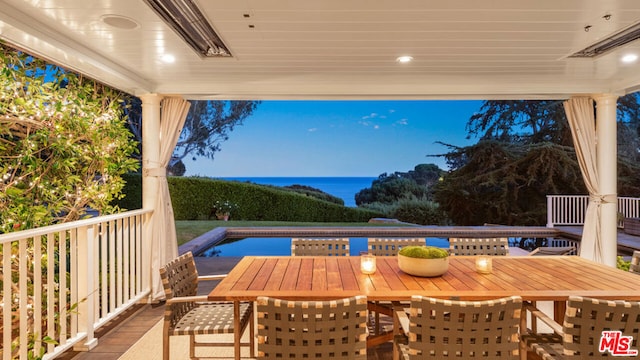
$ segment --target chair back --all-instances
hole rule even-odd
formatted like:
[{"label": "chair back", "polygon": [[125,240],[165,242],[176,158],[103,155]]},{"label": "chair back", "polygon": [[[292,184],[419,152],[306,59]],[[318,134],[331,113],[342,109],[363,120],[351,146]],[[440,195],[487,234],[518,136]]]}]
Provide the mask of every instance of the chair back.
[{"label": "chair back", "polygon": [[505,256],[509,254],[508,238],[449,238],[450,250],[451,255],[492,255]]},{"label": "chair back", "polygon": [[349,238],[293,238],[291,244],[291,256],[349,256]]},{"label": "chair back", "polygon": [[377,256],[396,256],[399,250],[404,247],[409,246],[425,246],[426,242],[424,238],[368,238],[368,253]]},{"label": "chair back", "polygon": [[629,268],[629,271],[633,273],[640,274],[640,251],[635,250],[637,251],[634,251],[632,256]]},{"label": "chair back", "polygon": [[367,298],[362,295],[342,299],[327,301],[290,301],[267,297],[258,297],[256,302],[258,331],[258,357],[270,359],[300,359],[304,358],[327,359],[366,359],[367,317]]},{"label": "chair back", "polygon": [[519,359],[519,328],[522,300],[519,296],[512,296],[493,300],[479,301],[461,301],[445,300],[413,295],[409,314],[410,324],[408,340],[409,354],[409,359],[419,359],[432,358],[436,359],[451,358],[473,359],[477,358],[496,359]]},{"label": "chair back", "polygon": [[[606,355],[613,356],[624,356],[624,346],[631,351],[636,351],[636,355],[631,357],[637,356],[639,347],[638,338],[640,334],[640,302],[632,302],[628,301],[595,299],[586,297],[573,296],[568,299],[563,327],[564,337],[564,356],[581,359],[601,358]],[[623,339],[630,340],[627,344]]]},{"label": "chair back", "polygon": [[[167,300],[179,297],[193,296],[197,295],[198,283],[198,274],[193,257],[192,252],[187,252],[166,264],[160,268],[160,274],[165,293],[165,296]],[[181,318],[196,306],[194,302],[180,302],[165,307],[165,326],[174,327]]]}]

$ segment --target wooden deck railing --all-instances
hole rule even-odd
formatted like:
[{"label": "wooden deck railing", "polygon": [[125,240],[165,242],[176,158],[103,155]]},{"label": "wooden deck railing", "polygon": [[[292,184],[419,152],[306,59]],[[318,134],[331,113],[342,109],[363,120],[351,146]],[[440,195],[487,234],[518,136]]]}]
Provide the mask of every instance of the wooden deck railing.
[{"label": "wooden deck railing", "polygon": [[[547,195],[547,226],[552,227],[556,225],[583,225],[589,199],[589,195]],[[617,203],[618,212],[622,218],[627,217],[640,217],[640,198],[628,197],[618,197],[618,205]],[[618,227],[623,227],[622,219],[618,222]]]},{"label": "wooden deck railing", "polygon": [[37,358],[43,354],[45,359],[55,357],[70,348],[90,349],[97,344],[93,332],[148,295],[150,291],[149,271],[150,267],[149,244],[143,240],[143,228],[152,210],[137,210],[123,213],[0,235],[0,260],[2,267],[0,297],[0,309],[2,346],[0,350],[2,360]]}]

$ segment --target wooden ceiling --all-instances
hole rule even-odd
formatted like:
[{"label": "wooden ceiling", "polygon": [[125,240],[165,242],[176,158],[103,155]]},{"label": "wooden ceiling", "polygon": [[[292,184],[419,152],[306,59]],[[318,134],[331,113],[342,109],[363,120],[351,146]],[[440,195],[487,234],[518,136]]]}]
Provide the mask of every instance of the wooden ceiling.
[{"label": "wooden ceiling", "polygon": [[[606,54],[591,59],[572,59],[569,55],[640,21],[640,0],[458,0],[454,1],[408,0],[195,0],[233,56],[225,58],[201,58],[141,0],[3,0],[0,9],[0,37],[8,43],[134,94],[154,93],[179,94],[191,99],[521,99],[566,98],[575,94],[606,93],[624,94],[640,89],[640,62],[627,64],[621,61],[622,56],[632,53],[640,55],[640,41],[635,41]],[[114,15],[124,17],[136,23],[134,29],[123,29],[109,25],[104,19]],[[397,63],[396,58],[402,55],[412,56],[414,60],[406,64]],[[175,57],[173,64],[163,61],[165,54]]]}]

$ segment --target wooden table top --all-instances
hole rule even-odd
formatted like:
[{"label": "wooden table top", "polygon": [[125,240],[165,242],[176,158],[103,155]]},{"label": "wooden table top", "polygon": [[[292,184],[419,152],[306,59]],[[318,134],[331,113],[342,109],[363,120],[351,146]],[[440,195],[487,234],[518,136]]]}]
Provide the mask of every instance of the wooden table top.
[{"label": "wooden table top", "polygon": [[279,257],[252,256],[244,257],[208,296],[209,300],[254,301],[259,295],[291,299],[325,300],[363,294],[371,301],[386,300],[409,300],[412,295],[418,295],[465,300],[481,300],[513,295],[520,295],[524,300],[537,301],[548,300],[563,301],[572,295],[612,299],[640,300],[640,276],[583,259],[577,256],[539,256],[534,257],[510,256],[493,257],[493,274],[483,275],[475,272],[475,257],[459,256],[450,257],[449,271],[442,276],[431,278],[414,277],[399,270],[396,257],[377,257],[377,271],[371,275],[365,275],[360,272],[360,257]]}]

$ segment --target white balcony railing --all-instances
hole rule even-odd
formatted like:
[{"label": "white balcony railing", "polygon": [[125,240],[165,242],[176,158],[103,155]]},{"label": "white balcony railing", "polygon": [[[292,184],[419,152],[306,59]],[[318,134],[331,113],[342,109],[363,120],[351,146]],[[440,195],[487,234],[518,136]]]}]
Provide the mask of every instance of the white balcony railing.
[{"label": "white balcony railing", "polygon": [[[552,227],[556,225],[583,225],[589,199],[589,195],[547,195],[547,226]],[[628,197],[617,197],[617,208],[622,217],[640,217],[640,198]],[[622,219],[617,227],[623,227]]]},{"label": "white balcony railing", "polygon": [[70,348],[89,349],[96,345],[94,331],[148,295],[150,291],[149,268],[149,243],[143,240],[143,228],[152,210],[137,210],[123,213],[0,235],[0,261],[2,265],[0,297],[0,309],[2,346],[0,350],[2,360],[29,358],[29,352],[37,356],[44,354],[44,359],[53,358]]}]

